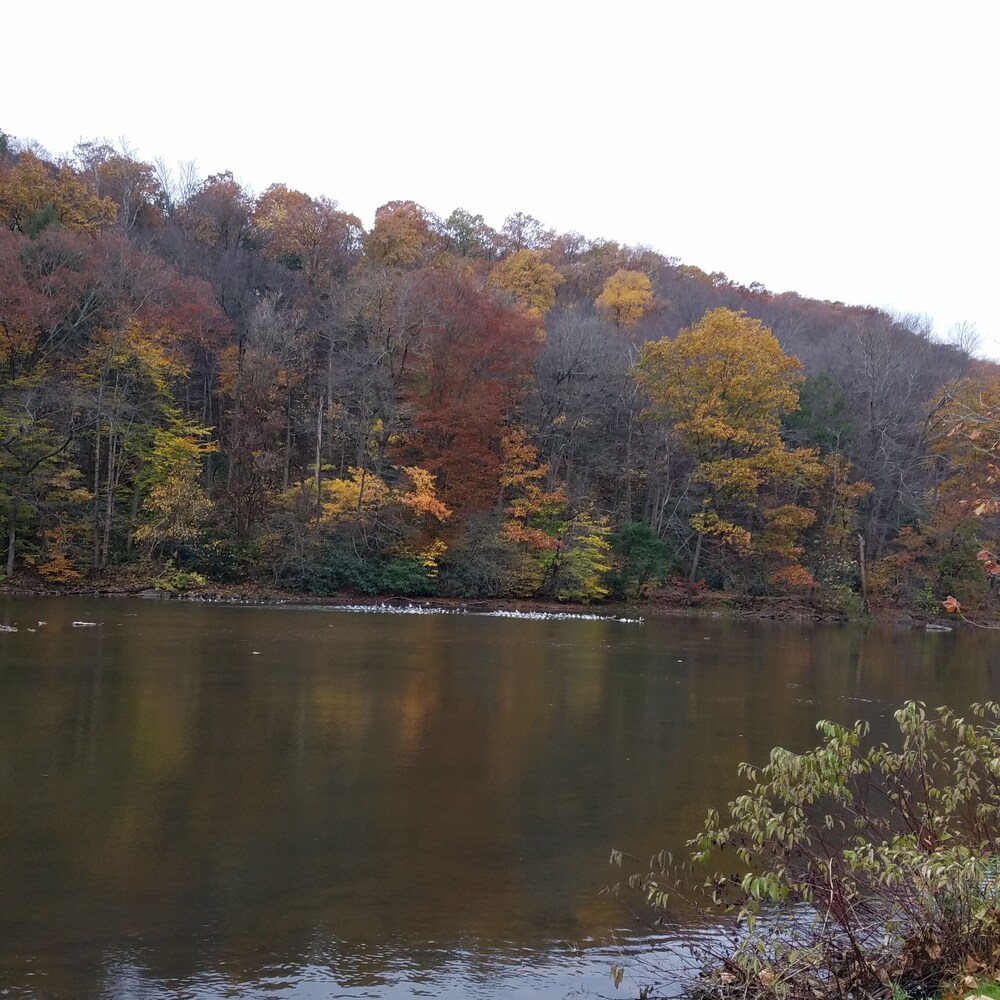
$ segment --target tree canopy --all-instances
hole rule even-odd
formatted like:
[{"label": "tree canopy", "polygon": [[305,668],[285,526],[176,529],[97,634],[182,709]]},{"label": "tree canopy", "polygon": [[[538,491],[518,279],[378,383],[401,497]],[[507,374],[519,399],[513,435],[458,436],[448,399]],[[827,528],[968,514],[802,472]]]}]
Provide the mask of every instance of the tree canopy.
[{"label": "tree canopy", "polygon": [[0,150],[0,511],[6,576],[66,581],[129,569],[178,578],[305,588],[594,600],[667,590],[682,571],[691,595],[718,588],[744,595],[803,598],[849,612],[862,603],[934,608],[947,594],[989,612],[994,597],[974,555],[998,550],[995,485],[997,367],[969,357],[967,330],[953,344],[933,339],[920,319],[767,291],[645,248],[555,230],[523,211],[492,222],[464,207],[441,216],[412,200],[386,201],[367,230],[347,206],[276,182],[257,195],[228,171],[200,179],[190,163],[175,170],[142,161],[127,145],[87,139],[66,160],[52,161],[30,142],[6,135]]}]

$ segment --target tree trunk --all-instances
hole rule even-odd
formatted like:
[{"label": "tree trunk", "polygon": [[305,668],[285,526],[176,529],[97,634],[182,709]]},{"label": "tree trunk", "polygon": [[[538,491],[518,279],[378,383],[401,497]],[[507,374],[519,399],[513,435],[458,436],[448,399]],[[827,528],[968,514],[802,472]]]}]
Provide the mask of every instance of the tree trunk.
[{"label": "tree trunk", "polygon": [[133,490],[130,512],[130,520],[126,542],[126,558],[130,559],[133,551],[134,535],[136,530],[141,496],[141,490],[137,483]]},{"label": "tree trunk", "polygon": [[867,586],[866,569],[865,540],[863,535],[858,533],[859,551],[859,564],[861,581],[862,597],[862,609],[865,614],[869,614],[869,606]]},{"label": "tree trunk", "polygon": [[100,524],[101,442],[101,431],[100,420],[98,419],[95,438],[94,455],[94,501],[93,546],[92,569],[95,573],[99,569],[100,553],[100,541],[101,537]]},{"label": "tree trunk", "polygon": [[703,538],[703,534],[700,531],[697,535],[695,550],[693,555],[690,573],[688,583],[688,591],[689,601],[695,596],[695,585],[697,578],[697,572],[699,564]]},{"label": "tree trunk", "polygon": [[16,497],[12,496],[9,503],[8,512],[8,529],[6,571],[6,575],[8,579],[13,578],[15,559],[16,529],[16,519],[18,508],[18,502]]},{"label": "tree trunk", "polygon": [[103,538],[100,550],[100,558],[98,570],[102,571],[107,567],[110,545],[110,539],[114,509],[115,479],[115,440],[109,428],[109,438],[107,454],[108,471],[105,495],[105,514],[103,530]]},{"label": "tree trunk", "polygon": [[314,477],[316,494],[317,510],[318,517],[322,509],[321,479],[322,465],[321,461],[322,443],[322,433],[324,406],[324,401],[321,394],[318,406],[316,430],[315,473]]},{"label": "tree trunk", "polygon": [[288,490],[289,477],[291,442],[292,435],[291,430],[291,391],[290,386],[287,393],[286,406],[286,433],[283,478],[283,489]]}]

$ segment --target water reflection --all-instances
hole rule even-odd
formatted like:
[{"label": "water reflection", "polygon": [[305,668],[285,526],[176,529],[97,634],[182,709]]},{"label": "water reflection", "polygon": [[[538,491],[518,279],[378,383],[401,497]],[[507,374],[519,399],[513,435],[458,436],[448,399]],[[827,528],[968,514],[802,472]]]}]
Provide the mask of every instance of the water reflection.
[{"label": "water reflection", "polygon": [[[609,990],[607,935],[625,916],[597,890],[612,877],[606,864],[611,846],[643,853],[682,848],[708,809],[736,793],[739,760],[760,760],[774,744],[812,746],[816,718],[870,719],[876,732],[886,731],[892,708],[909,696],[961,706],[997,694],[998,654],[984,636],[662,619],[635,624],[353,615],[319,611],[111,601],[6,599],[0,621],[37,628],[0,635],[0,946],[0,991],[26,996],[440,996],[497,993],[563,995]],[[102,621],[97,629],[73,629],[73,620]]]}]

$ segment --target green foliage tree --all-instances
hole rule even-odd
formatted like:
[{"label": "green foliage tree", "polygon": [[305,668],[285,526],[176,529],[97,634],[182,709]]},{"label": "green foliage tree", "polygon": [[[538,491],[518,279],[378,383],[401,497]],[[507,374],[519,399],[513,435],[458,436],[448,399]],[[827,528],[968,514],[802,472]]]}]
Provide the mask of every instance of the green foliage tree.
[{"label": "green foliage tree", "polygon": [[604,578],[610,569],[610,527],[606,517],[596,517],[588,511],[582,511],[564,523],[559,540],[559,547],[553,550],[548,575],[547,589],[561,600],[588,602],[603,599],[608,593]]},{"label": "green foliage tree", "polygon": [[852,440],[852,432],[848,400],[829,373],[822,372],[817,375],[807,375],[799,388],[799,408],[783,414],[784,429],[789,439],[801,446],[819,448],[821,454],[845,452]]},{"label": "green foliage tree", "polygon": [[633,599],[641,597],[648,586],[667,577],[679,567],[676,555],[665,541],[659,537],[647,523],[634,521],[621,523],[610,537],[613,569],[608,578],[610,590],[615,595]]},{"label": "green foliage tree", "polygon": [[461,258],[488,259],[496,252],[498,234],[485,223],[484,217],[480,214],[474,214],[462,208],[456,208],[444,222],[444,232],[449,242],[449,248]]}]

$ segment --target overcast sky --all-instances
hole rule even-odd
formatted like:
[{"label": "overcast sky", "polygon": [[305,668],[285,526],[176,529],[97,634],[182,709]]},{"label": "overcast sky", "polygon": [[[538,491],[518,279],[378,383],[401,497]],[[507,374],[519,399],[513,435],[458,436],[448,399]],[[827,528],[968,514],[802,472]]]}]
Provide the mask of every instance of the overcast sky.
[{"label": "overcast sky", "polygon": [[196,160],[202,177],[228,168],[257,193],[273,182],[332,198],[370,224],[376,206],[407,197],[442,215],[461,205],[498,227],[510,212],[525,211],[558,230],[640,244],[738,280],[823,298],[931,315],[941,335],[959,320],[976,323],[988,355],[1000,358],[998,139],[1000,3],[982,2],[675,2],[519,0],[497,3],[433,0],[261,4],[182,0],[166,3],[57,0],[44,5],[12,4],[4,12],[5,97],[0,102],[0,129],[64,154],[81,138],[125,136],[144,159]]}]

